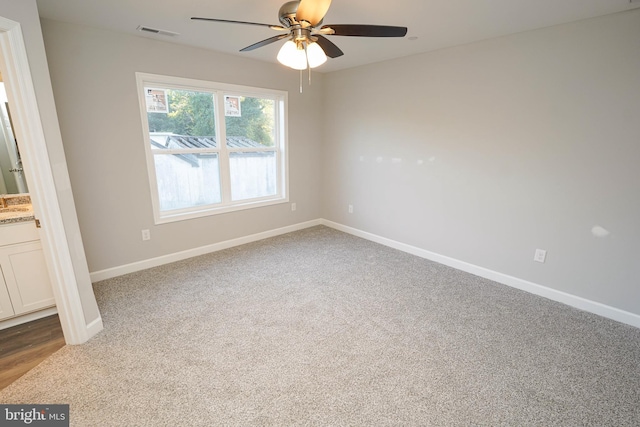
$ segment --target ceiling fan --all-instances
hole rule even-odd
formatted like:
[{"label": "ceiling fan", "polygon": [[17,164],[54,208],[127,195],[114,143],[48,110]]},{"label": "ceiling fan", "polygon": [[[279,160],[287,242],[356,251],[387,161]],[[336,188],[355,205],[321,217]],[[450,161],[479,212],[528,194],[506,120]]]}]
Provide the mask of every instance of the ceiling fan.
[{"label": "ceiling fan", "polygon": [[326,62],[327,57],[336,58],[345,53],[325,36],[391,37],[405,37],[408,28],[395,26],[343,24],[337,25],[322,25],[325,16],[331,4],[331,0],[295,0],[283,4],[279,11],[279,20],[282,25],[275,25],[251,22],[199,17],[192,17],[191,20],[197,20],[250,25],[268,27],[282,33],[250,45],[240,50],[241,52],[250,51],[267,45],[283,39],[289,39],[282,47],[279,52],[277,58],[280,63],[294,69],[301,70],[314,68]]}]

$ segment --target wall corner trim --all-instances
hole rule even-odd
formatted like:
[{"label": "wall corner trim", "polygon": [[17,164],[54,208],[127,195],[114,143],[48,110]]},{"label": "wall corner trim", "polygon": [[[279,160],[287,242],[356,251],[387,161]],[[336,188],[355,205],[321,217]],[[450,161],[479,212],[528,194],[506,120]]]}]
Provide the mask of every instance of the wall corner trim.
[{"label": "wall corner trim", "polygon": [[411,254],[426,259],[463,271],[539,296],[616,321],[640,328],[640,315],[629,312],[594,301],[508,275],[433,252],[357,229],[324,219],[322,219],[321,224],[331,228]]},{"label": "wall corner trim", "polygon": [[15,129],[22,142],[21,149],[25,175],[29,186],[35,214],[41,219],[42,227],[39,233],[56,303],[56,307],[67,344],[79,344],[88,340],[87,328],[70,250],[64,227],[57,190],[55,186],[46,139],[25,43],[20,23],[0,17],[0,62],[9,100],[12,104],[12,118]]}]

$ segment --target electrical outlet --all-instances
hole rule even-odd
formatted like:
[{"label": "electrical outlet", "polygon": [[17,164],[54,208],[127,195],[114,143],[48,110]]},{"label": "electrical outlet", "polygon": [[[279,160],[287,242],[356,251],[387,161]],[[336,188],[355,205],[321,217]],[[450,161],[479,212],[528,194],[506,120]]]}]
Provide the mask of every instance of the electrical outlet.
[{"label": "electrical outlet", "polygon": [[150,240],[151,238],[150,234],[150,230],[146,229],[142,229],[144,230],[141,230],[142,236],[142,240],[145,241]]},{"label": "electrical outlet", "polygon": [[291,211],[296,211],[297,207],[296,203],[291,203]]},{"label": "electrical outlet", "polygon": [[534,257],[534,261],[541,263],[544,263],[546,259],[546,250],[538,249],[536,249]]},{"label": "electrical outlet", "polygon": [[349,204],[351,205],[348,205],[348,213],[352,214],[353,212],[353,205]]}]

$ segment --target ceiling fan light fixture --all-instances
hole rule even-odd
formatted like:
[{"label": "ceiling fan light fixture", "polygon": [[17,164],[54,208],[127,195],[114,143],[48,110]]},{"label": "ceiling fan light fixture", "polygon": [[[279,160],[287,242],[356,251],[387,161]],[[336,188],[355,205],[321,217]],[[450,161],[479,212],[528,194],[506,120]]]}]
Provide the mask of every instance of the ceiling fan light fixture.
[{"label": "ceiling fan light fixture", "polygon": [[303,42],[296,42],[289,39],[281,48],[277,56],[277,60],[282,64],[288,67],[298,70],[303,70],[307,68],[315,68],[323,64],[327,61],[327,57],[324,51],[318,44],[314,42],[307,44]]},{"label": "ceiling fan light fixture", "polygon": [[[320,66],[326,62],[328,58],[338,58],[344,54],[336,45],[324,36],[387,37],[405,37],[408,31],[406,27],[379,25],[345,24],[335,25],[323,25],[324,18],[333,0],[290,0],[281,6],[278,14],[281,25],[276,25],[253,22],[201,17],[192,17],[191,20],[198,20],[268,27],[283,33],[270,37],[239,50],[243,52],[251,51],[285,39],[289,40],[281,47],[277,56],[277,61],[285,66],[297,70],[312,69]],[[634,2],[640,2],[640,0],[627,0]]]},{"label": "ceiling fan light fixture", "polygon": [[327,57],[325,53],[321,47],[317,43],[313,42],[313,43],[308,44],[306,51],[307,51],[307,57],[308,63],[310,68],[314,68],[319,66],[323,64],[327,61]]},{"label": "ceiling fan light fixture", "polygon": [[304,49],[299,49],[295,42],[291,40],[289,40],[282,46],[277,56],[277,60],[282,64],[288,67],[298,70],[303,70],[307,68],[307,58]]}]

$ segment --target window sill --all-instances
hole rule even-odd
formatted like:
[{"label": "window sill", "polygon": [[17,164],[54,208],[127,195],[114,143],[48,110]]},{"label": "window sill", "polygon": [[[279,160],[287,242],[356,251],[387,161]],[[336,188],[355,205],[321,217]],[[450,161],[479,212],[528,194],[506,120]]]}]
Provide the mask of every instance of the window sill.
[{"label": "window sill", "polygon": [[155,223],[156,225],[193,219],[245,210],[259,208],[279,204],[288,203],[289,201],[288,197],[280,197],[278,198],[271,198],[267,200],[256,201],[252,201],[245,203],[237,204],[221,207],[208,207],[198,210],[194,209],[187,212],[175,212],[160,213],[160,216],[155,218]]}]

